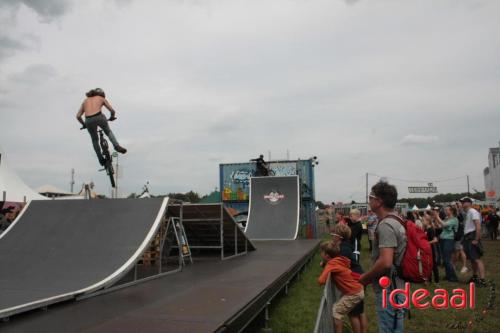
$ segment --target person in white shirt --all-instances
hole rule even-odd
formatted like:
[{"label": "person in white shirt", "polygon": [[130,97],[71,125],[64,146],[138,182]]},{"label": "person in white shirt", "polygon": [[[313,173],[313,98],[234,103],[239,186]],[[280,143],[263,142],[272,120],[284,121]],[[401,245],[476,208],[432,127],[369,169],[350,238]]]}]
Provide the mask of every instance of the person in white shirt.
[{"label": "person in white shirt", "polygon": [[460,200],[466,213],[464,225],[464,235],[463,246],[467,257],[471,262],[473,271],[473,275],[469,282],[474,282],[479,287],[486,287],[485,276],[485,268],[481,258],[484,252],[481,242],[481,218],[479,213],[476,209],[472,208],[472,199],[469,197],[465,197]]}]

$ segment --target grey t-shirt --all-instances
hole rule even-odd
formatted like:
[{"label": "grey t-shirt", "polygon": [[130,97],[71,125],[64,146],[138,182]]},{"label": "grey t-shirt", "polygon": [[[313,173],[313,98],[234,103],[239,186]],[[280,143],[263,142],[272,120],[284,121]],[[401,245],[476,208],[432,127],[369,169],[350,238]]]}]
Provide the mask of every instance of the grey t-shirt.
[{"label": "grey t-shirt", "polygon": [[[374,243],[372,249],[372,263],[375,263],[380,254],[379,248],[395,248],[393,264],[390,274],[394,273],[395,269],[395,266],[400,264],[403,258],[405,252],[407,241],[405,228],[399,221],[391,217],[386,217],[378,223],[375,235]],[[404,281],[398,278],[396,280],[396,286],[399,288],[404,286]],[[378,276],[374,282],[374,286],[380,288],[378,282],[379,277]]]}]

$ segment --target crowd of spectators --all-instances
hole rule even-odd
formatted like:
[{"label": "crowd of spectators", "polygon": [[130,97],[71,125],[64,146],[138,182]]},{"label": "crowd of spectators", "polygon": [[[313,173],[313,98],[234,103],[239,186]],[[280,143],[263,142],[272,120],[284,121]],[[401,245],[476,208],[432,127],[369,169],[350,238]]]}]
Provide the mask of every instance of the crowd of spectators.
[{"label": "crowd of spectators", "polygon": [[[443,205],[435,205],[429,210],[408,211],[405,216],[395,210],[397,199],[397,189],[386,182],[379,182],[373,186],[369,198],[369,213],[362,219],[359,209],[352,209],[347,217],[339,211],[335,212],[335,218],[327,221],[332,239],[322,243],[321,248],[323,272],[319,280],[320,284],[326,282],[326,277],[330,274],[333,282],[343,295],[335,304],[332,310],[336,332],[342,332],[341,321],[343,316],[349,316],[353,333],[366,333],[368,325],[364,309],[364,293],[366,286],[371,285],[375,296],[375,303],[379,332],[404,332],[404,310],[392,308],[388,299],[384,302],[387,306],[383,308],[383,293],[378,280],[383,276],[387,276],[391,282],[387,295],[395,288],[403,288],[405,282],[399,271],[408,242],[406,230],[408,223],[414,223],[416,227],[424,231],[432,251],[432,269],[429,276],[424,277],[425,283],[439,282],[443,279],[451,283],[474,282],[477,288],[486,287],[484,263],[481,258],[484,253],[481,237],[486,237],[482,230],[486,230],[487,236],[493,240],[497,240],[500,214],[498,209],[490,209],[481,215],[473,206],[473,199],[465,197],[454,203]],[[360,261],[363,232],[363,221],[366,227],[371,256],[371,265],[365,272],[361,266]],[[404,302],[404,295],[397,294],[395,301],[400,304]],[[472,269],[472,276],[468,281],[464,275]],[[444,277],[440,279],[439,268],[444,268]],[[351,281],[348,288],[345,284],[347,280]],[[357,283],[365,286],[362,290]],[[346,270],[350,271],[347,279]],[[470,261],[470,269],[466,264]],[[341,262],[342,269],[338,268]]]},{"label": "crowd of spectators", "polygon": [[21,204],[11,203],[0,202],[0,234],[2,234],[11,224],[19,214],[22,209],[24,205]]}]

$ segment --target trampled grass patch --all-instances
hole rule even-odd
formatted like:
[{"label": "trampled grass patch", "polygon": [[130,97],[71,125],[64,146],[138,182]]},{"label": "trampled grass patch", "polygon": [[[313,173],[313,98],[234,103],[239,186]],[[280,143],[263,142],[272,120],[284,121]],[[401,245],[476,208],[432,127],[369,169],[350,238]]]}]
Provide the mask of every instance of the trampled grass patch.
[{"label": "trampled grass patch", "polygon": [[[420,310],[412,309],[410,313],[411,319],[405,318],[405,332],[425,333],[459,332],[496,333],[500,332],[500,314],[498,310],[498,301],[494,300],[494,309],[486,309],[494,294],[489,288],[476,288],[476,309],[454,310],[456,309],[440,310],[432,309]],[[260,332],[287,332],[308,333],[313,331],[319,305],[323,290],[317,283],[317,278],[322,270],[319,266],[320,257],[318,252],[311,263],[301,277],[290,286],[288,296],[282,296],[275,299],[272,304],[270,314],[269,328]],[[483,240],[485,251],[484,261],[486,268],[486,279],[495,282],[500,281],[500,240],[496,241]],[[373,290],[368,286],[365,301],[365,310],[369,323],[369,333],[374,333],[378,332],[375,310]],[[411,289],[424,288],[431,290],[431,296],[436,288],[445,288],[450,294],[454,288],[467,288],[466,281],[470,278],[470,274],[463,275],[457,272],[461,283],[454,283],[444,282],[437,284],[433,283],[427,286],[421,285],[413,285]],[[366,235],[364,235],[361,261],[365,271],[370,265],[370,257]],[[444,278],[444,269],[440,267],[440,276]],[[348,324],[344,332],[350,332]]]}]

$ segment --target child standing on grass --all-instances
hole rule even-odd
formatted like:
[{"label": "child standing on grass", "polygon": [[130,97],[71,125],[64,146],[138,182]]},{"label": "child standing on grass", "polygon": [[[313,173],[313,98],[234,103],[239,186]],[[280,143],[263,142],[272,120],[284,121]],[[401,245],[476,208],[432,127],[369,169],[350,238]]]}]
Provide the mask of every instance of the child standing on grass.
[{"label": "child standing on grass", "polygon": [[318,280],[320,285],[324,285],[326,282],[330,273],[333,282],[343,295],[334,305],[332,311],[336,333],[342,333],[343,325],[342,317],[347,314],[364,299],[364,288],[353,276],[350,267],[350,259],[340,255],[340,246],[331,241],[327,241],[322,243],[320,247],[321,255],[326,262],[325,266]]},{"label": "child standing on grass", "polygon": [[[352,249],[350,240],[351,238],[351,230],[349,226],[342,224],[338,224],[333,227],[331,234],[332,238],[331,239],[334,244],[339,244],[340,250],[340,255],[350,259],[350,268],[356,281],[364,272],[359,262],[357,261]],[[368,329],[368,323],[367,318],[364,312],[364,301],[360,301],[348,314],[351,323],[352,333],[367,333]]]}]

